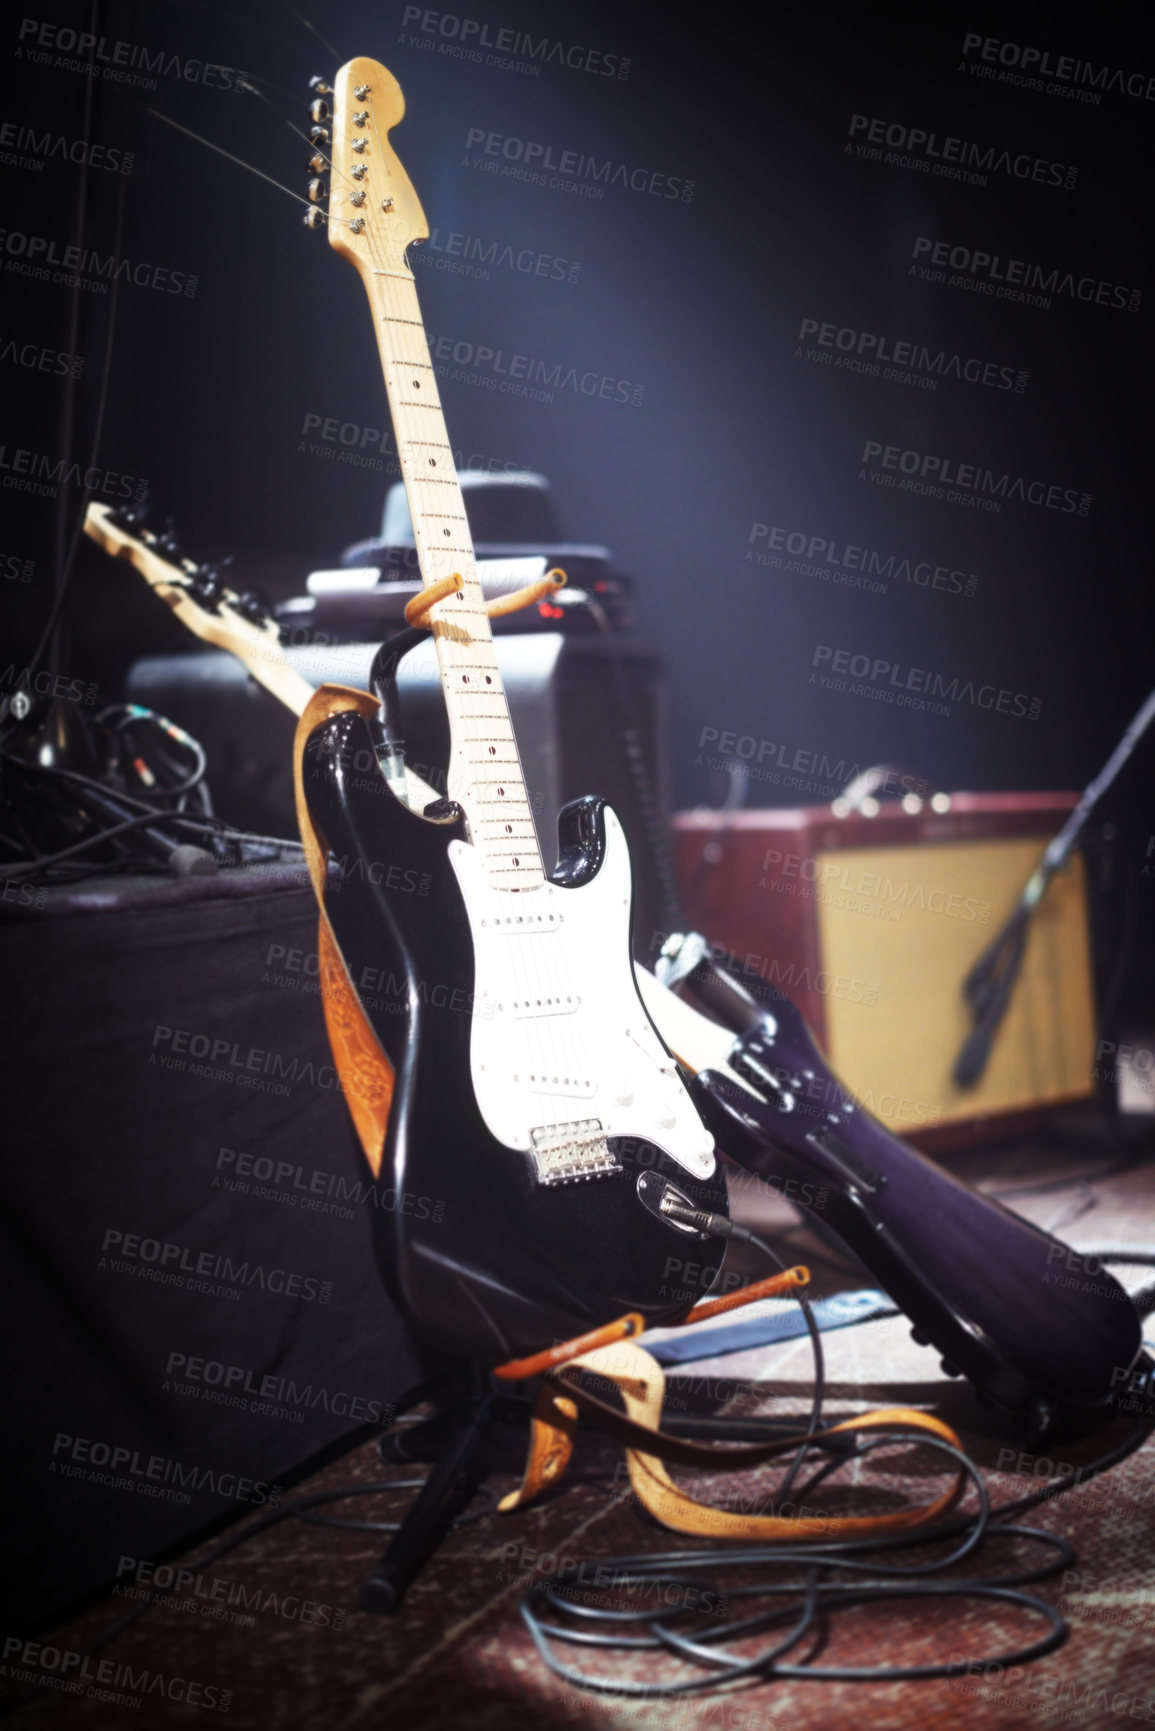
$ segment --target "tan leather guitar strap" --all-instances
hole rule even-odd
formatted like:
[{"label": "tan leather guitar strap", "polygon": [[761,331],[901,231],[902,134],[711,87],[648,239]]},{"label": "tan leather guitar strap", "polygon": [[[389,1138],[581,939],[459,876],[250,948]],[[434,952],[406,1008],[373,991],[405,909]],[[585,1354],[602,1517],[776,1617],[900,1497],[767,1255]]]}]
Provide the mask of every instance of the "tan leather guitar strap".
[{"label": "tan leather guitar strap", "polygon": [[[652,1356],[632,1341],[622,1341],[576,1358],[541,1385],[533,1418],[528,1458],[522,1485],[497,1505],[504,1512],[523,1506],[559,1479],[570,1458],[579,1410],[596,1417],[600,1426],[625,1441],[631,1489],[645,1508],[665,1526],[683,1533],[735,1539],[810,1541],[879,1537],[934,1521],[953,1506],[962,1493],[966,1476],[960,1467],[953,1486],[926,1506],[875,1516],[769,1516],[740,1514],[697,1501],[675,1485],[663,1461],[672,1460],[718,1471],[760,1463],[793,1451],[804,1438],[801,1432],[766,1444],[717,1448],[668,1435],[659,1429],[666,1382],[662,1368]],[[815,1434],[825,1436],[866,1427],[901,1431],[922,1430],[962,1447],[956,1434],[943,1422],[917,1409],[892,1408],[844,1421]],[[583,1368],[617,1385],[626,1410],[625,1415],[567,1379],[569,1373]]]},{"label": "tan leather guitar strap", "polygon": [[324,685],[315,692],[299,718],[294,742],[293,767],[297,818],[306,861],[319,908],[318,948],[320,993],[333,1057],[356,1131],[374,1178],[380,1175],[385,1134],[394,1086],[394,1070],[378,1041],[356,995],[347,964],[331,926],[324,902],[329,843],[314,825],[305,799],[303,781],[303,753],[309,736],[321,723],[350,710],[370,718],[378,712],[378,701],[368,693],[350,687]]}]

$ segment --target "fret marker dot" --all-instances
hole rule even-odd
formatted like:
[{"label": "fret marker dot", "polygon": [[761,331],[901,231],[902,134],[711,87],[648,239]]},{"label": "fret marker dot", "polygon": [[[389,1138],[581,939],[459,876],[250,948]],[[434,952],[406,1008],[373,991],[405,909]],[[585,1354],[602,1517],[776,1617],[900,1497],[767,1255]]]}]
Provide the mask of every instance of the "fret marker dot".
[{"label": "fret marker dot", "polygon": [[512,865],[515,867],[519,866],[519,859],[515,857],[512,860]]},{"label": "fret marker dot", "polygon": [[495,755],[495,747],[491,745],[488,749],[490,755]]},{"label": "fret marker dot", "polygon": [[413,380],[412,383],[413,388],[418,390],[421,388],[420,381],[416,380]]}]

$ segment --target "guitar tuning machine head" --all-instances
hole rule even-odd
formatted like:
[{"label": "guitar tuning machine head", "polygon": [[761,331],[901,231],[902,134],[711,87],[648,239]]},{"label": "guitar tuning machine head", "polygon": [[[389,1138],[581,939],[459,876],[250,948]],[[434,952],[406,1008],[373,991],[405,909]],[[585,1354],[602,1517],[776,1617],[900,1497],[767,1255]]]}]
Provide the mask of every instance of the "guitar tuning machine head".
[{"label": "guitar tuning machine head", "polygon": [[177,563],[183,558],[183,552],[170,517],[162,531],[156,538],[153,544],[153,549],[163,558],[172,563]]},{"label": "guitar tuning machine head", "polygon": [[307,166],[314,175],[321,175],[327,172],[329,166],[327,157],[322,152],[318,151],[309,158]]},{"label": "guitar tuning machine head", "polygon": [[309,89],[317,97],[327,96],[333,92],[330,85],[322,76],[314,75],[309,81]]},{"label": "guitar tuning machine head", "polygon": [[192,596],[199,605],[207,611],[218,612],[223,596],[223,585],[219,570],[211,565],[201,565],[189,574],[189,589]]},{"label": "guitar tuning machine head", "polygon": [[328,195],[328,189],[323,179],[315,178],[309,181],[307,187],[307,195],[311,204],[318,205],[323,203]]},{"label": "guitar tuning machine head", "polygon": [[147,498],[139,501],[131,502],[115,508],[109,514],[109,520],[116,526],[126,530],[136,531],[144,527],[150,510],[150,504]]},{"label": "guitar tuning machine head", "polygon": [[270,617],[268,608],[263,598],[254,591],[248,590],[239,596],[234,604],[234,610],[250,623],[257,626],[263,626]]},{"label": "guitar tuning machine head", "polygon": [[327,128],[321,125],[314,124],[310,126],[308,133],[309,141],[313,144],[329,144],[331,140],[330,134]]},{"label": "guitar tuning machine head", "polygon": [[316,123],[322,123],[330,119],[330,111],[327,103],[322,100],[315,100],[310,107],[310,119]]},{"label": "guitar tuning machine head", "polygon": [[304,225],[311,230],[317,230],[324,227],[326,219],[323,211],[316,206],[306,211],[303,218]]}]

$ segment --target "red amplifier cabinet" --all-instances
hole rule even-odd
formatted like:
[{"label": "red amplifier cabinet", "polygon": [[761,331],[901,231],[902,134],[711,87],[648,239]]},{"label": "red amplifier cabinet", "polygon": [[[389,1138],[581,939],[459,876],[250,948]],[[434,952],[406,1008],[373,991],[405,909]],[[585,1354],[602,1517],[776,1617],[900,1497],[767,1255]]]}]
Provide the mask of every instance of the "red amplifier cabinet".
[{"label": "red amplifier cabinet", "polygon": [[675,859],[688,925],[731,954],[750,990],[767,998],[784,990],[806,1016],[839,1078],[889,1127],[927,1150],[961,1146],[1026,1127],[1044,1111],[1094,1094],[1095,1014],[1084,866],[1077,852],[1035,911],[1020,976],[983,1076],[976,1088],[961,1091],[950,1077],[954,1060],[971,1026],[960,988],[966,973],[1011,911],[1046,844],[1077,802],[1073,793],[936,794],[931,802],[883,802],[874,814],[835,815],[830,806],[726,813],[699,809],[675,816]]}]

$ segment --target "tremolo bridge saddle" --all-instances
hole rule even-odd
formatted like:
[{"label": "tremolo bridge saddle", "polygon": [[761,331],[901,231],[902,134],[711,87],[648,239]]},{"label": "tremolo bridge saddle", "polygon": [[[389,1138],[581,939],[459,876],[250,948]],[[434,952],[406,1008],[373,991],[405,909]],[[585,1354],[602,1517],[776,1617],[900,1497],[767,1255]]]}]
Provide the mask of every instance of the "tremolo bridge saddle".
[{"label": "tremolo bridge saddle", "polygon": [[613,1174],[622,1170],[621,1164],[610,1149],[599,1119],[591,1119],[533,1129],[530,1133],[537,1180],[545,1186],[573,1183]]}]

